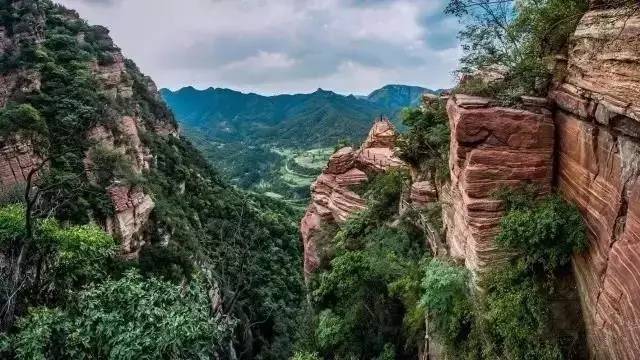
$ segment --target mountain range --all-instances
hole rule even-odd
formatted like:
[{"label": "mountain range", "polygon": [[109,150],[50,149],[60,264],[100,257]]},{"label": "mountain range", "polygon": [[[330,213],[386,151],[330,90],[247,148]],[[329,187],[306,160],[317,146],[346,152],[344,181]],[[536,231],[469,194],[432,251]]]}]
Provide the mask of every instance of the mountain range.
[{"label": "mountain range", "polygon": [[383,116],[397,119],[402,108],[417,105],[422,94],[438,92],[423,87],[400,85],[388,85],[372,92],[367,96],[343,95],[321,89],[308,94],[264,96],[252,93],[247,94],[225,88],[209,88],[205,90],[198,90],[192,87],[186,87],[176,91],[161,89],[161,95],[175,114],[183,127],[197,129],[211,139],[225,143],[241,141],[248,144],[273,144],[278,146],[311,148],[325,146],[331,146],[343,139],[351,140],[360,139],[365,135],[374,119]]}]

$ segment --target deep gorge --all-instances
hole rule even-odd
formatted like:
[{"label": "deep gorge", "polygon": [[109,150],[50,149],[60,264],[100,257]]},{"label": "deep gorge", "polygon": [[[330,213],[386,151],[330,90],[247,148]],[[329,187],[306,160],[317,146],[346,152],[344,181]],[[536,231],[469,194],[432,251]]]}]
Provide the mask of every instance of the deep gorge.
[{"label": "deep gorge", "polygon": [[[477,46],[466,47],[462,65],[477,65],[461,73],[455,89],[435,91],[398,85],[386,86],[363,99],[320,90],[312,94],[265,97],[212,88],[234,100],[220,100],[220,108],[235,102],[242,114],[216,112],[216,141],[200,134],[207,124],[184,131],[164,99],[177,94],[158,88],[111,40],[108,28],[88,24],[78,13],[48,0],[0,0],[0,357],[10,359],[295,359],[635,359],[640,353],[640,96],[640,14],[636,3],[627,1],[524,1],[506,18],[507,34],[518,45],[499,49],[495,35],[474,22],[460,38]],[[287,199],[234,186],[199,148],[218,147],[223,136],[230,136],[243,154],[283,139],[322,148],[330,157],[306,194]],[[468,22],[476,3],[452,1],[445,10]],[[253,101],[268,109],[268,121],[251,111]],[[208,100],[201,100],[199,119],[211,115]],[[175,100],[184,114],[194,114],[184,99]],[[281,117],[275,104],[286,100],[287,117]],[[266,165],[248,156],[249,168]],[[550,23],[561,25],[552,36],[546,30]],[[239,132],[228,132],[229,117]],[[229,167],[241,157],[232,153]]]}]

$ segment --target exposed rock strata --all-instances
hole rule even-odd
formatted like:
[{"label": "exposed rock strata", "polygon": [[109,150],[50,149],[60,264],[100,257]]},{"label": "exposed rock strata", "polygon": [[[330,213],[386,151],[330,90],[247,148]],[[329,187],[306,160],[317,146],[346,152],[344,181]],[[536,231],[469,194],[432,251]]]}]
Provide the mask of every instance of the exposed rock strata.
[{"label": "exposed rock strata", "polygon": [[113,185],[108,190],[109,195],[113,202],[115,211],[115,215],[107,220],[107,231],[117,236],[121,241],[121,249],[122,253],[129,257],[135,257],[138,251],[144,243],[144,239],[142,235],[144,227],[149,219],[149,216],[155,205],[150,196],[145,194],[141,189],[128,186]]},{"label": "exposed rock strata", "polygon": [[507,254],[503,254],[493,242],[503,212],[502,203],[494,198],[493,193],[503,187],[513,187],[530,183],[539,185],[540,191],[550,191],[553,171],[554,127],[550,111],[539,107],[536,112],[490,106],[492,100],[459,95],[450,99],[447,105],[450,121],[451,134],[450,156],[451,186],[447,195],[451,198],[451,213],[444,216],[450,255],[465,261],[467,267],[474,271],[481,271],[491,264],[503,260]]},{"label": "exposed rock strata", "polygon": [[592,356],[599,359],[635,359],[640,352],[640,259],[640,89],[640,16],[619,16],[625,11],[618,9],[588,12],[582,19],[574,37],[566,66],[567,77],[549,95],[558,107],[555,116],[558,131],[557,180],[559,190],[580,208],[589,231],[589,248],[586,253],[574,257],[574,264]]},{"label": "exposed rock strata", "polygon": [[365,200],[348,187],[362,184],[368,180],[367,173],[384,171],[390,168],[404,166],[403,162],[395,155],[394,148],[397,135],[393,126],[387,119],[375,123],[362,147],[357,150],[347,147],[341,149],[332,155],[324,171],[311,186],[311,201],[301,222],[300,230],[304,248],[304,268],[306,277],[316,270],[320,264],[318,242],[322,232],[322,227],[328,224],[343,223],[350,215],[365,209]]},{"label": "exposed rock strata", "polygon": [[558,146],[557,159],[557,185],[564,196],[580,208],[588,227],[590,247],[586,253],[574,257],[574,269],[579,289],[592,357],[600,359],[635,359],[640,351],[640,217],[640,16],[620,16],[621,9],[588,12],[578,26],[570,49],[564,82],[560,81],[549,95],[559,109],[555,113]]},{"label": "exposed rock strata", "polygon": [[[144,242],[143,226],[147,221],[155,205],[151,198],[140,189],[131,189],[126,186],[116,185],[107,189],[115,210],[114,215],[106,220],[107,226],[107,231],[116,236],[121,242],[121,252],[128,256],[134,256]],[[128,116],[123,116],[116,123],[116,129],[110,130],[102,126],[97,126],[88,131],[87,138],[93,141],[93,145],[87,152],[84,163],[89,179],[94,181],[92,152],[97,146],[110,151],[118,152],[128,158],[134,173],[140,174],[144,171],[150,169],[153,158],[148,148],[143,145],[139,137],[139,128],[143,128],[142,122],[136,118]]]},{"label": "exposed rock strata", "polygon": [[[41,157],[34,153],[33,148],[28,142],[18,139],[12,139],[4,142],[0,149],[0,193],[5,193],[13,191],[15,187],[25,183],[31,170],[39,166],[43,160]],[[37,172],[34,176],[34,181],[38,176]]]},{"label": "exposed rock strata", "polygon": [[420,182],[416,182],[412,184],[410,192],[410,200],[414,206],[419,207],[424,207],[431,203],[438,202],[438,195],[437,191],[434,186],[430,181],[422,181]]}]

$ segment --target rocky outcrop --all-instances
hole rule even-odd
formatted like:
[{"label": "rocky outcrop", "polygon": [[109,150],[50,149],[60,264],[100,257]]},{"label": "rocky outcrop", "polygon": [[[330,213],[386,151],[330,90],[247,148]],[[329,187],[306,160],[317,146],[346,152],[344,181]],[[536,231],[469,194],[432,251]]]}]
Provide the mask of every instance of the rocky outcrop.
[{"label": "rocky outcrop", "polygon": [[[40,156],[33,152],[33,148],[29,142],[18,138],[5,141],[0,148],[0,193],[6,193],[11,192],[18,186],[25,183],[30,172],[40,166],[43,160]],[[34,172],[33,180],[37,179],[39,174]]]},{"label": "rocky outcrop", "polygon": [[[42,69],[34,62],[17,63],[11,59],[18,59],[22,51],[40,46],[43,52],[54,51],[42,45],[48,31],[47,27],[50,22],[58,24],[62,21],[76,24],[77,32],[74,36],[78,46],[93,49],[88,53],[95,58],[87,63],[87,68],[92,72],[96,90],[114,101],[102,103],[100,117],[91,120],[92,127],[80,130],[87,139],[77,139],[82,149],[86,150],[84,163],[88,181],[98,182],[93,173],[93,155],[98,148],[119,153],[127,159],[134,174],[142,174],[153,166],[153,155],[140,138],[141,132],[152,132],[161,136],[177,136],[178,132],[170,113],[158,105],[151,109],[147,108],[148,99],[161,99],[156,87],[151,79],[142,75],[132,62],[128,62],[110,38],[108,29],[100,26],[90,26],[80,19],[76,12],[59,7],[42,6],[32,1],[12,1],[11,5],[20,14],[0,26],[0,54],[5,60],[3,69],[0,73],[0,109],[12,101],[23,102],[27,96],[41,92]],[[106,228],[121,242],[123,254],[134,255],[144,241],[145,227],[154,204],[150,196],[137,188],[131,188],[118,178],[111,184],[99,184],[112,200],[114,211],[112,217],[95,219],[99,223],[106,224]],[[23,183],[29,171],[43,161],[33,152],[29,143],[18,139],[1,139],[0,144],[0,191],[5,192]],[[140,86],[135,87],[138,98],[133,97],[135,83]],[[139,98],[147,99],[143,105]],[[84,143],[90,144],[86,149]]]},{"label": "rocky outcrop", "polygon": [[417,207],[424,207],[430,204],[438,201],[438,194],[436,189],[433,184],[429,181],[420,181],[412,184],[410,191],[410,199],[412,204]]},{"label": "rocky outcrop", "polygon": [[[140,247],[144,244],[144,231],[143,227],[155,205],[151,198],[140,189],[116,184],[107,190],[114,206],[114,215],[106,219],[107,231],[117,237],[121,242],[121,252],[127,256],[135,256]],[[84,162],[88,178],[93,181],[97,181],[94,175],[94,156],[93,151],[98,148],[108,151],[116,152],[127,158],[134,173],[139,174],[150,169],[153,157],[148,148],[143,145],[139,136],[139,130],[144,128],[141,120],[130,116],[123,116],[116,123],[115,129],[111,130],[103,126],[96,126],[89,131],[86,137],[93,142],[92,147],[87,151]]]},{"label": "rocky outcrop", "polygon": [[365,200],[349,187],[364,183],[369,179],[367,174],[384,171],[391,168],[405,165],[395,154],[394,149],[397,135],[394,127],[387,119],[375,122],[366,140],[360,149],[356,150],[350,147],[342,148],[332,155],[324,171],[311,186],[311,201],[300,224],[300,231],[304,249],[304,269],[306,278],[320,266],[319,250],[323,227],[330,224],[338,224],[343,222],[351,215],[366,208]]},{"label": "rocky outcrop", "polygon": [[137,256],[137,252],[145,243],[143,235],[145,225],[149,219],[149,216],[155,205],[150,196],[145,194],[141,189],[129,186],[113,185],[108,190],[109,195],[114,205],[115,215],[107,220],[107,231],[118,237],[121,241],[121,250],[124,255],[129,258]]},{"label": "rocky outcrop", "polygon": [[449,214],[445,214],[444,218],[450,255],[464,261],[467,267],[476,272],[484,270],[490,265],[504,259],[507,255],[498,250],[493,240],[497,232],[503,210],[501,202],[495,198],[494,192],[504,187],[514,187],[526,184],[536,184],[542,193],[550,190],[553,172],[554,126],[550,111],[542,107],[532,111],[494,107],[489,99],[461,95],[457,95],[449,100],[447,107],[449,115],[451,132],[450,161],[451,183],[446,195],[450,200]]},{"label": "rocky outcrop", "polygon": [[[640,266],[640,114],[640,15],[620,16],[622,9],[587,12],[576,31],[565,67],[566,78],[560,79],[549,97],[557,106],[555,117],[557,128],[557,186],[566,198],[580,208],[588,228],[590,245],[586,253],[575,256],[573,262],[587,330],[587,337],[592,356],[598,359],[635,359],[640,352]],[[599,2],[593,1],[595,7],[600,8]]]}]

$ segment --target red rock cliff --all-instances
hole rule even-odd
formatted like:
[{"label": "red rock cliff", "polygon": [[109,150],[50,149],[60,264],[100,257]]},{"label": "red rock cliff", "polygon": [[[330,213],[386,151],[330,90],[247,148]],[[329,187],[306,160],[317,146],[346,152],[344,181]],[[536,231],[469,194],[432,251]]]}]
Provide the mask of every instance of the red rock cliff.
[{"label": "red rock cliff", "polygon": [[444,216],[450,256],[464,261],[469,269],[480,272],[489,265],[505,257],[493,243],[502,215],[502,203],[494,198],[493,192],[503,187],[512,187],[530,183],[537,184],[542,191],[550,191],[553,171],[554,128],[550,110],[541,107],[531,111],[494,107],[489,99],[458,95],[449,100],[447,107],[449,113],[451,133],[450,163],[451,183],[448,195],[451,203],[448,216]]},{"label": "red rock cliff", "polygon": [[599,359],[637,359],[640,353],[640,98],[640,15],[620,17],[620,10],[590,11],[582,19],[573,39],[566,67],[566,78],[559,82],[549,96],[557,105],[555,116],[557,128],[557,186],[566,198],[578,205],[588,226],[590,246],[587,252],[574,258],[574,268],[579,288],[590,348],[593,356]]},{"label": "red rock cliff", "polygon": [[[559,61],[558,76],[548,96],[554,113],[533,107],[545,101],[524,98],[526,111],[492,107],[489,100],[459,95],[449,101],[448,108],[452,133],[450,163],[451,187],[440,192],[441,200],[452,205],[443,207],[448,249],[451,256],[461,259],[470,269],[478,271],[504,257],[493,244],[501,211],[500,203],[491,199],[490,192],[498,187],[515,185],[533,181],[548,190],[553,183],[567,200],[578,205],[588,227],[589,247],[585,253],[574,256],[573,265],[591,357],[598,359],[637,359],[640,351],[640,15],[623,12],[619,9],[591,10],[582,19],[571,41],[567,59]],[[606,8],[601,1],[592,1],[595,8]]]},{"label": "red rock cliff", "polygon": [[355,150],[350,147],[342,148],[332,155],[324,171],[311,186],[311,201],[301,222],[300,230],[304,248],[304,269],[306,277],[316,270],[320,264],[318,241],[322,231],[322,227],[329,224],[342,223],[352,214],[365,209],[365,200],[351,190],[350,186],[361,184],[368,180],[368,173],[384,171],[390,168],[404,166],[403,162],[395,155],[394,148],[397,135],[393,126],[388,120],[376,121],[361,149]]}]

